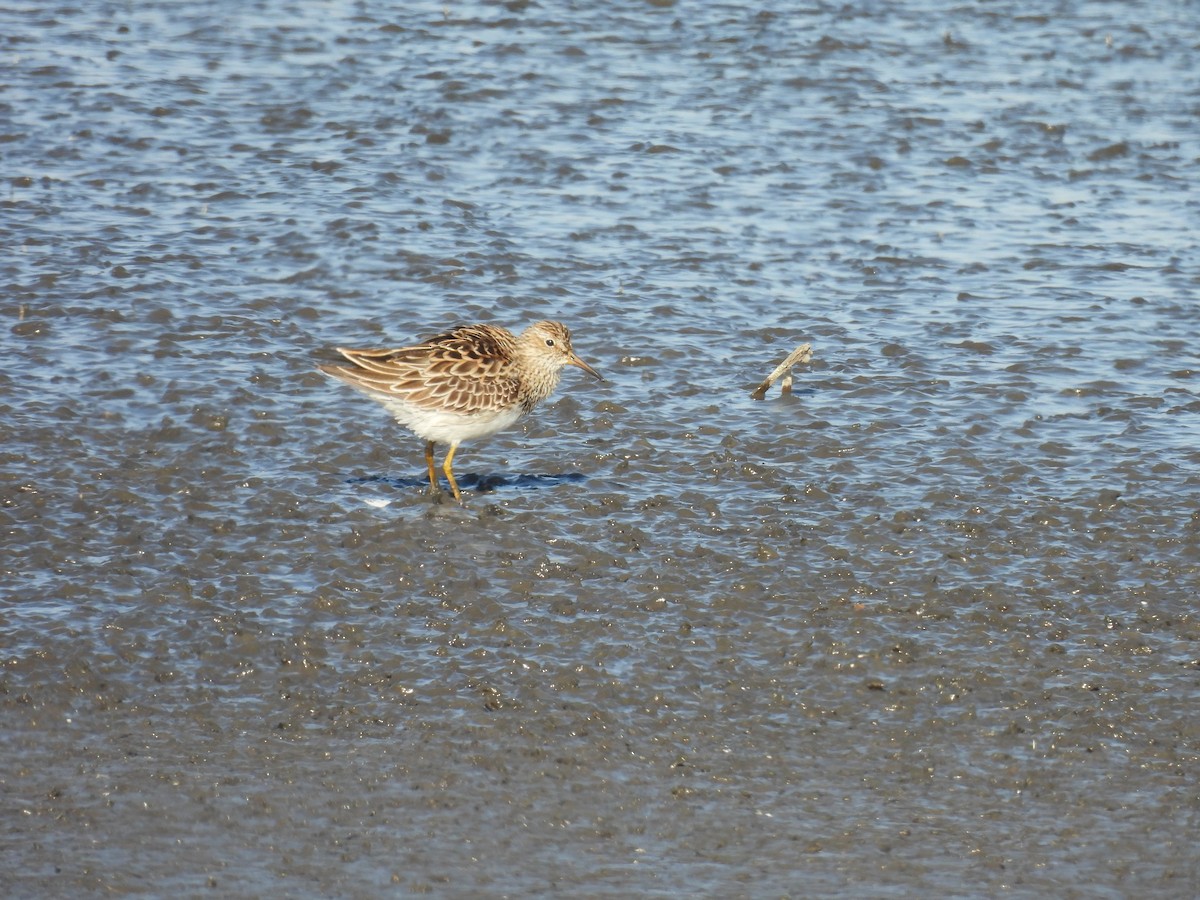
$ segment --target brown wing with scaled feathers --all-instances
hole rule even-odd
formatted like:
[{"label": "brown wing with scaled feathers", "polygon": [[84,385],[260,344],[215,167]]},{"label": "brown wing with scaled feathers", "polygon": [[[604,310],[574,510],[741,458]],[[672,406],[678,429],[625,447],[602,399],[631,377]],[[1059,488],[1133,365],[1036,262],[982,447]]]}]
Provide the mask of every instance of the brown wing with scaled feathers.
[{"label": "brown wing with scaled feathers", "polygon": [[321,370],[369,393],[393,397],[420,408],[449,411],[466,414],[516,404],[520,384],[511,371],[516,339],[507,331],[489,326],[472,325],[459,327],[412,347],[389,349],[338,349],[355,367],[321,366]]}]

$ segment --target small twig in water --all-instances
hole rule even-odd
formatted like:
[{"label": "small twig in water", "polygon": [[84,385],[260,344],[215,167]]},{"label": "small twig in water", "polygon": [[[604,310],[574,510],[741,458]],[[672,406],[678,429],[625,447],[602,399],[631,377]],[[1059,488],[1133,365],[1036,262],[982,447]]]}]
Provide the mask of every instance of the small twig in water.
[{"label": "small twig in water", "polygon": [[767,378],[751,395],[752,399],[762,400],[775,381],[784,376],[781,385],[781,394],[785,396],[791,394],[792,380],[791,369],[795,364],[811,362],[812,349],[810,344],[806,343],[799,346],[780,364],[775,368]]}]

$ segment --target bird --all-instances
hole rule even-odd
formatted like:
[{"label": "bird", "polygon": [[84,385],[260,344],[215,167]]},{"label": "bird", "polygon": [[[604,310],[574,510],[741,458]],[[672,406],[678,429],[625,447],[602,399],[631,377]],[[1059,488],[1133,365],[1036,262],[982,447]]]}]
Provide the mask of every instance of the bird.
[{"label": "bird", "polygon": [[319,365],[317,369],[380,402],[399,424],[423,439],[431,491],[440,495],[434,452],[437,443],[450,445],[442,467],[456,502],[464,502],[452,467],[456,451],[463,441],[487,437],[512,426],[554,392],[564,366],[576,366],[603,383],[604,378],[574,353],[569,329],[559,321],[538,321],[517,335],[502,327],[484,324],[462,325],[409,347],[375,349],[335,348],[351,365]]}]

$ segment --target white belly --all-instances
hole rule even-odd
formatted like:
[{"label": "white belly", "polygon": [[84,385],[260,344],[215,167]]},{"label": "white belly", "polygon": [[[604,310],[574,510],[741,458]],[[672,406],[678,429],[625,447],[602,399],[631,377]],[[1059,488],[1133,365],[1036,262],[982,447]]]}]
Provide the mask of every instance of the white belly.
[{"label": "white belly", "polygon": [[513,426],[522,416],[520,406],[486,413],[476,413],[468,416],[451,412],[425,410],[391,399],[380,401],[400,424],[425,440],[449,444],[486,437]]}]

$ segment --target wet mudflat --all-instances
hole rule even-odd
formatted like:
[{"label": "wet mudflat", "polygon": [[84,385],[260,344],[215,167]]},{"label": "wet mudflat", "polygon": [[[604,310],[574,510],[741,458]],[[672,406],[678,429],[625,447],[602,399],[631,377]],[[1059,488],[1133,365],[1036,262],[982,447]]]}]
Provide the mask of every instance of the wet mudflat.
[{"label": "wet mudflat", "polygon": [[[1193,897],[1200,883],[1200,620],[1200,279],[1195,172],[1198,22],[1180,5],[1067,4],[1041,15],[1016,4],[731,5],[471,3],[385,9],[363,4],[8,4],[2,41],[0,256],[0,826],[4,896],[915,896]],[[312,368],[331,345],[401,344],[459,322],[561,318],[605,385],[569,371],[558,393],[517,431],[460,449],[465,507],[426,497],[421,442]],[[748,393],[800,342],[815,348],[790,397]]]}]

